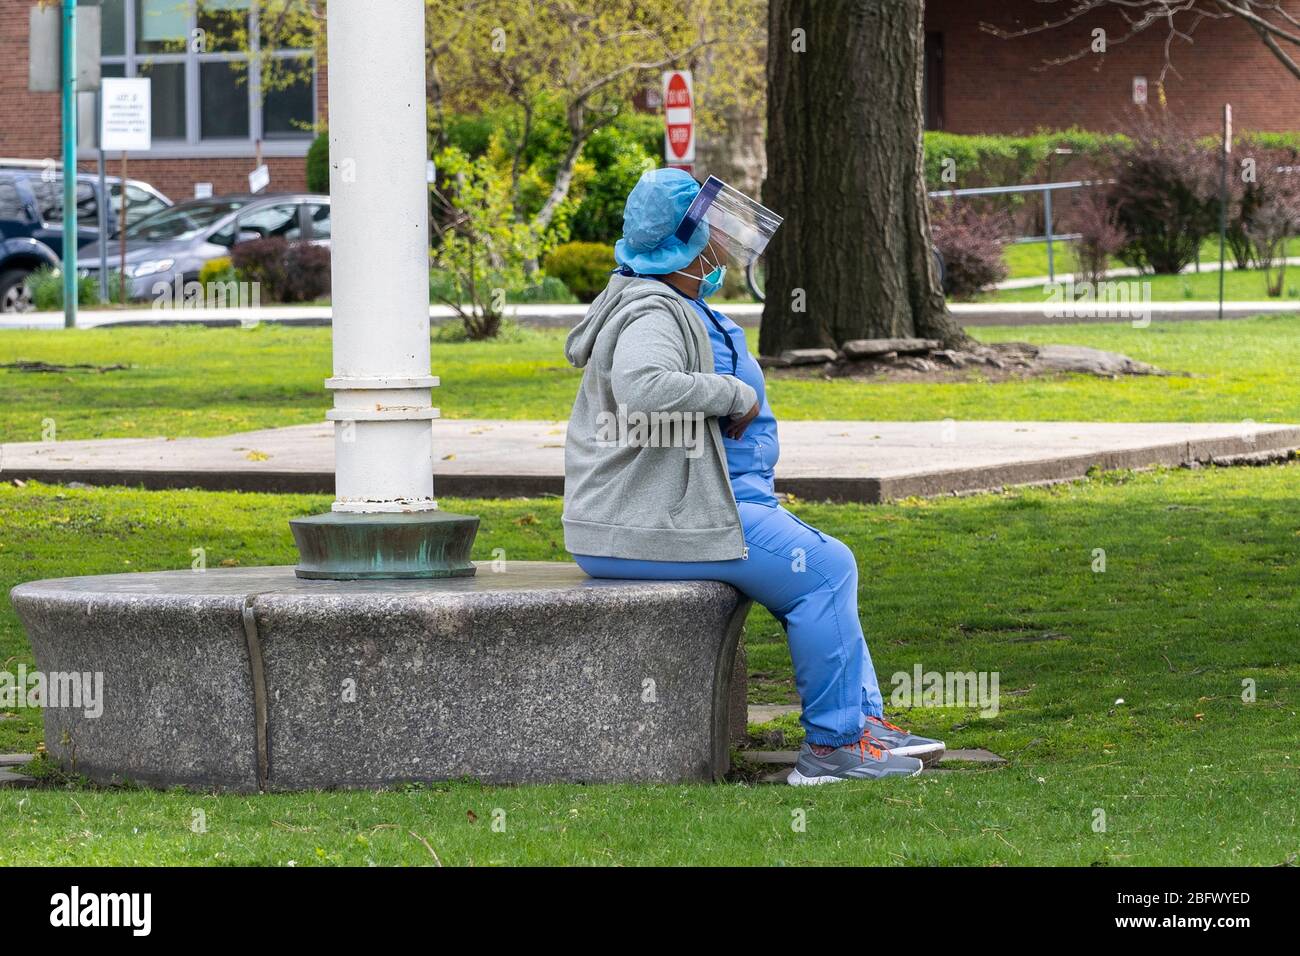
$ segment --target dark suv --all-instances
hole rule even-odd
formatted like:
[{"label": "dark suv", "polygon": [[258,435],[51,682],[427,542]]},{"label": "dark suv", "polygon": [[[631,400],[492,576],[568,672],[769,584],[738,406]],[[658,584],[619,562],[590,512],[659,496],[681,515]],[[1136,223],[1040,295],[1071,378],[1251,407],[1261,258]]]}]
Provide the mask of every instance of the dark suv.
[{"label": "dark suv", "polygon": [[[63,250],[63,182],[61,169],[44,164],[0,159],[0,312],[22,312],[32,309],[31,293],[26,281],[31,272],[43,267],[58,268]],[[99,183],[97,175],[79,172],[77,179],[78,247],[98,240]],[[169,206],[172,202],[147,183],[129,180],[126,184],[128,225]],[[116,235],[122,190],[121,179],[106,176],[109,199],[109,235]]]}]

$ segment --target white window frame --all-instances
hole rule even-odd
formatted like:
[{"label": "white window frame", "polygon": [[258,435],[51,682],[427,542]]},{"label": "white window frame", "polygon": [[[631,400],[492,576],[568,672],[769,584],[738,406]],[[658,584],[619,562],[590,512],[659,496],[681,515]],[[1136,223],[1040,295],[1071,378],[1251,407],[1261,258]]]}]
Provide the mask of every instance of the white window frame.
[{"label": "white window frame", "polygon": [[[197,53],[187,49],[183,53],[136,54],[137,0],[123,0],[124,54],[101,55],[101,65],[122,66],[126,77],[135,77],[140,63],[183,63],[185,67],[185,112],[186,134],[183,139],[153,139],[151,150],[127,152],[129,158],[154,159],[244,157],[255,156],[260,139],[262,157],[305,156],[316,133],[305,129],[301,136],[265,138],[261,90],[261,70],[256,67],[262,57],[311,60],[311,96],[313,130],[318,120],[318,73],[314,50],[287,49],[263,53],[260,49],[259,11],[257,2],[250,3],[250,52]],[[201,130],[199,68],[202,62],[246,62],[245,90],[248,97],[249,137],[243,138],[201,139]],[[187,37],[197,28],[197,0],[175,0],[187,4]],[[96,152],[92,149],[81,149],[79,158],[95,158]]]}]

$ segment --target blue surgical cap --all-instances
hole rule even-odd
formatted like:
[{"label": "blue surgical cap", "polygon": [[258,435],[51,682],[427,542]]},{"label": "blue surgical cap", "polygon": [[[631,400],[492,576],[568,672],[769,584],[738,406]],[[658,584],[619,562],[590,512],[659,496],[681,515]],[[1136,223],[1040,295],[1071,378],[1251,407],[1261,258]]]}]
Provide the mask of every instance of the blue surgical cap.
[{"label": "blue surgical cap", "polygon": [[697,257],[708,242],[709,234],[707,224],[702,223],[685,243],[673,235],[700,188],[699,183],[682,169],[664,168],[645,172],[627,198],[624,210],[623,237],[615,244],[615,261],[639,274],[663,275],[685,268]]}]

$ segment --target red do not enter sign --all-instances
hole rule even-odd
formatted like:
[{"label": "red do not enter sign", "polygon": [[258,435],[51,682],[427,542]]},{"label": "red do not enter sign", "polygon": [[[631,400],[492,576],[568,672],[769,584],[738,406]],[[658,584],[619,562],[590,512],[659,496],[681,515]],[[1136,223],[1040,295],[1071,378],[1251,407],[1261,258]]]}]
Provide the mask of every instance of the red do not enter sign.
[{"label": "red do not enter sign", "polygon": [[692,77],[690,71],[666,71],[663,75],[663,95],[665,122],[665,159],[671,163],[693,163],[695,150],[694,131],[694,109]]}]

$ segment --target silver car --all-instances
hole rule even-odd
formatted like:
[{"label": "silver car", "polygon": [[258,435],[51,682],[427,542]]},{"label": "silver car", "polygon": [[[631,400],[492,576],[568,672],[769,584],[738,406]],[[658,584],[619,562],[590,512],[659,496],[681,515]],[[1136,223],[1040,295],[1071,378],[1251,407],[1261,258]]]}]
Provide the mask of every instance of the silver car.
[{"label": "silver car", "polygon": [[[127,295],[135,300],[152,297],[157,283],[197,280],[204,263],[230,255],[232,247],[242,242],[278,236],[289,241],[306,241],[328,247],[330,239],[330,199],[327,195],[300,193],[232,195],[186,201],[142,219],[125,229],[125,272],[128,282]],[[79,274],[97,276],[101,260],[97,241],[79,250]],[[107,251],[107,267],[111,274],[121,266],[119,241],[110,239]]]}]

